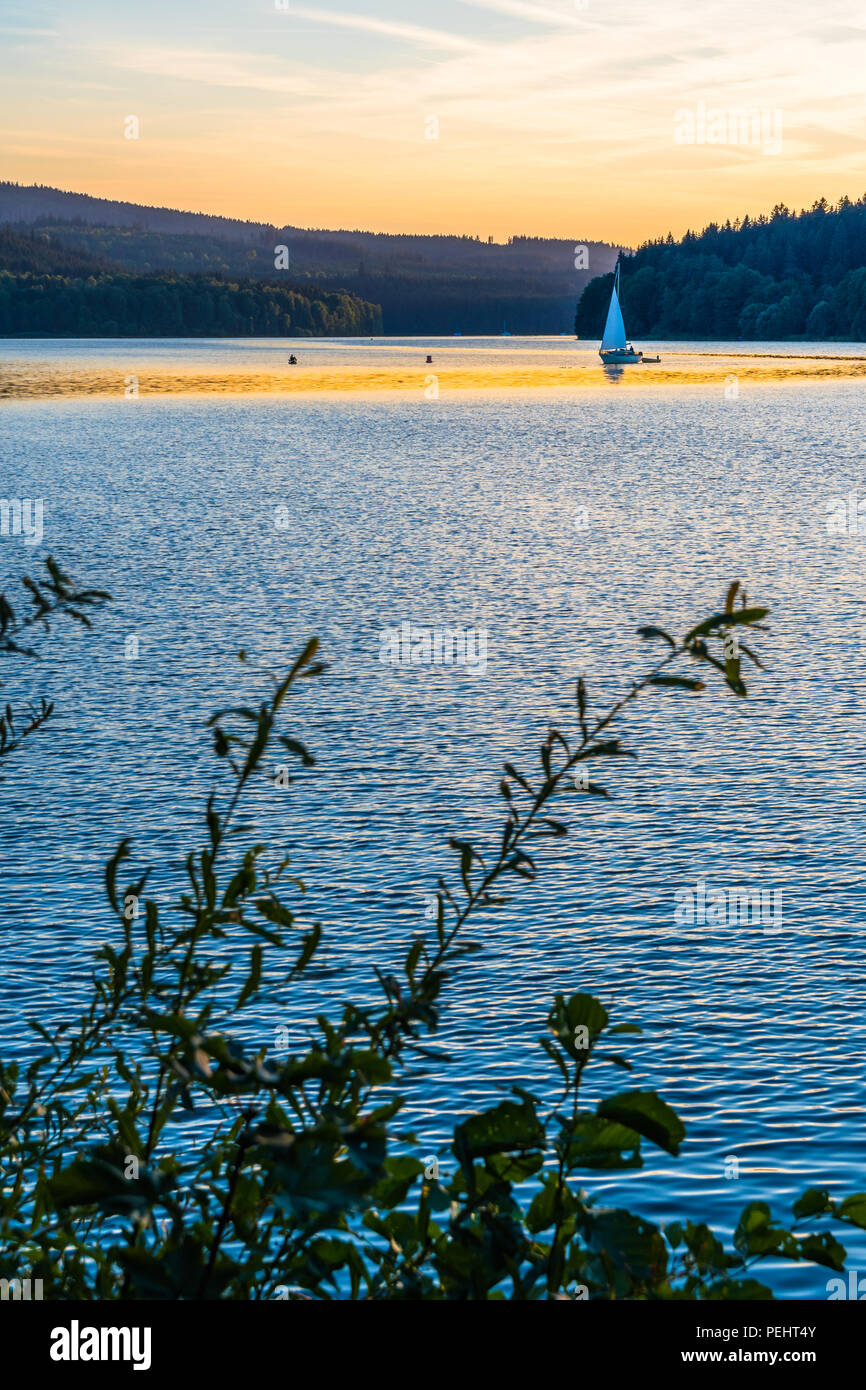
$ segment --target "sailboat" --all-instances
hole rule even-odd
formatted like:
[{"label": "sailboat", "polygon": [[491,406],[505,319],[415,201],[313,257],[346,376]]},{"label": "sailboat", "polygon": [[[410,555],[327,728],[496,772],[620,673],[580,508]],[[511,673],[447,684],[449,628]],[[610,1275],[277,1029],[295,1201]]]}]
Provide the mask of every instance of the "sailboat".
[{"label": "sailboat", "polygon": [[619,287],[620,265],[618,260],[616,267],[613,287],[599,354],[605,365],[639,364],[645,361],[659,362],[660,358],[645,358],[643,353],[636,351],[627,339],[619,298]]}]

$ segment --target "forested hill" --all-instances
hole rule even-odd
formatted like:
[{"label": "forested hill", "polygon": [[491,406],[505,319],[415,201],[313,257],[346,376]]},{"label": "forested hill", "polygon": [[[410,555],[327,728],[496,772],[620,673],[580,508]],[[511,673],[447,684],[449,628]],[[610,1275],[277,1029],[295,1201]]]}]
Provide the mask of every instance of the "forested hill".
[{"label": "forested hill", "polygon": [[[621,296],[628,334],[635,339],[784,339],[866,341],[866,196],[855,203],[845,198],[835,207],[822,200],[798,214],[778,205],[770,215],[710,226],[675,243],[671,237],[647,244],[622,261]],[[600,338],[609,299],[612,276],[596,277],[582,294],[577,310],[576,330],[580,337]]]},{"label": "forested hill", "polygon": [[257,223],[94,198],[50,188],[0,183],[0,222],[18,231],[49,235],[56,243],[140,274],[170,272],[272,280],[278,259],[295,284],[310,284],[334,291],[343,290],[382,306],[384,331],[390,335],[472,333],[560,333],[572,330],[575,301],[592,276],[611,268],[617,249],[601,242],[514,236],[502,244],[481,236],[390,234],[351,230],[322,230]]},{"label": "forested hill", "polygon": [[165,232],[213,235],[240,241],[253,241],[269,228],[263,224],[203,214],[115,201],[40,185],[27,186],[8,181],[0,181],[0,222],[33,224],[40,221],[66,220],[89,224],[136,227]]},{"label": "forested hill", "polygon": [[100,274],[111,268],[104,260],[89,253],[54,241],[48,234],[27,232],[22,234],[0,224],[0,270],[21,273],[35,273],[65,275],[86,275]]},{"label": "forested hill", "polygon": [[371,336],[381,334],[381,312],[378,305],[370,304],[345,291],[329,291],[281,280],[275,284],[246,278],[165,273],[138,275],[59,243],[44,232],[23,236],[0,226],[0,336],[146,337],[153,336]]}]

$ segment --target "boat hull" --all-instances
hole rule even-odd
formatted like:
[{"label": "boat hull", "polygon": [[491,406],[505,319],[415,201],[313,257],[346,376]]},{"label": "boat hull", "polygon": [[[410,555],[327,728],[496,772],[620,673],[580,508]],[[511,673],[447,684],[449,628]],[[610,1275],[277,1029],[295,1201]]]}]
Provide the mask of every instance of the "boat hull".
[{"label": "boat hull", "polygon": [[632,350],[612,349],[610,350],[601,350],[599,354],[603,363],[607,365],[638,364],[643,361],[643,354]]}]

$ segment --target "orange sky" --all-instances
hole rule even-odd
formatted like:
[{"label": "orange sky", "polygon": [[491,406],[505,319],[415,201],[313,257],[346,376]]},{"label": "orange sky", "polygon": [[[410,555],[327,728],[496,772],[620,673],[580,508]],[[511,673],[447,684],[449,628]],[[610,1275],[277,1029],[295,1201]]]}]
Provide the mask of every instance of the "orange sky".
[{"label": "orange sky", "polygon": [[[0,26],[0,176],[125,199],[299,225],[494,235],[537,234],[628,243],[785,202],[792,206],[866,192],[863,91],[866,80],[866,22],[853,4],[719,2],[554,0],[328,0],[309,5],[284,0],[161,0],[120,10],[106,0],[52,7],[43,0],[13,1]],[[131,114],[140,122],[138,139],[123,138]]]}]

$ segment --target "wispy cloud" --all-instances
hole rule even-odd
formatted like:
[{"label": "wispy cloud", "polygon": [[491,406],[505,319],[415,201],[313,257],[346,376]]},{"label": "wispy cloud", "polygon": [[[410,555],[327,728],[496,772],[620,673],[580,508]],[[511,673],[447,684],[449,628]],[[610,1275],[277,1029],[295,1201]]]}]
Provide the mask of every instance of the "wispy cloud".
[{"label": "wispy cloud", "polygon": [[104,66],[187,84],[200,84],[227,89],[241,89],[295,98],[303,102],[333,100],[333,77],[329,71],[257,54],[228,54],[220,50],[189,48],[105,45],[99,48],[100,60]]},{"label": "wispy cloud", "polygon": [[0,23],[0,34],[17,37],[36,38],[53,38],[58,37],[59,31],[54,29],[17,26]]},{"label": "wispy cloud", "polygon": [[504,16],[523,19],[533,23],[545,26],[584,27],[592,22],[587,14],[579,10],[572,0],[563,0],[561,8],[554,8],[549,5],[531,3],[527,0],[458,0],[461,4],[502,14]]},{"label": "wispy cloud", "polygon": [[585,18],[581,16],[572,0],[564,0],[562,11],[545,4],[532,4],[530,0],[459,0],[459,4],[465,4],[479,10],[491,10],[496,14],[502,14],[513,19],[528,19],[532,24],[557,25],[565,25],[567,29],[576,24],[585,24]]},{"label": "wispy cloud", "polygon": [[290,16],[321,24],[335,26],[373,34],[402,41],[428,49],[468,53],[480,52],[483,47],[478,42],[447,32],[416,25],[351,13],[321,10],[293,3],[289,12]]}]

